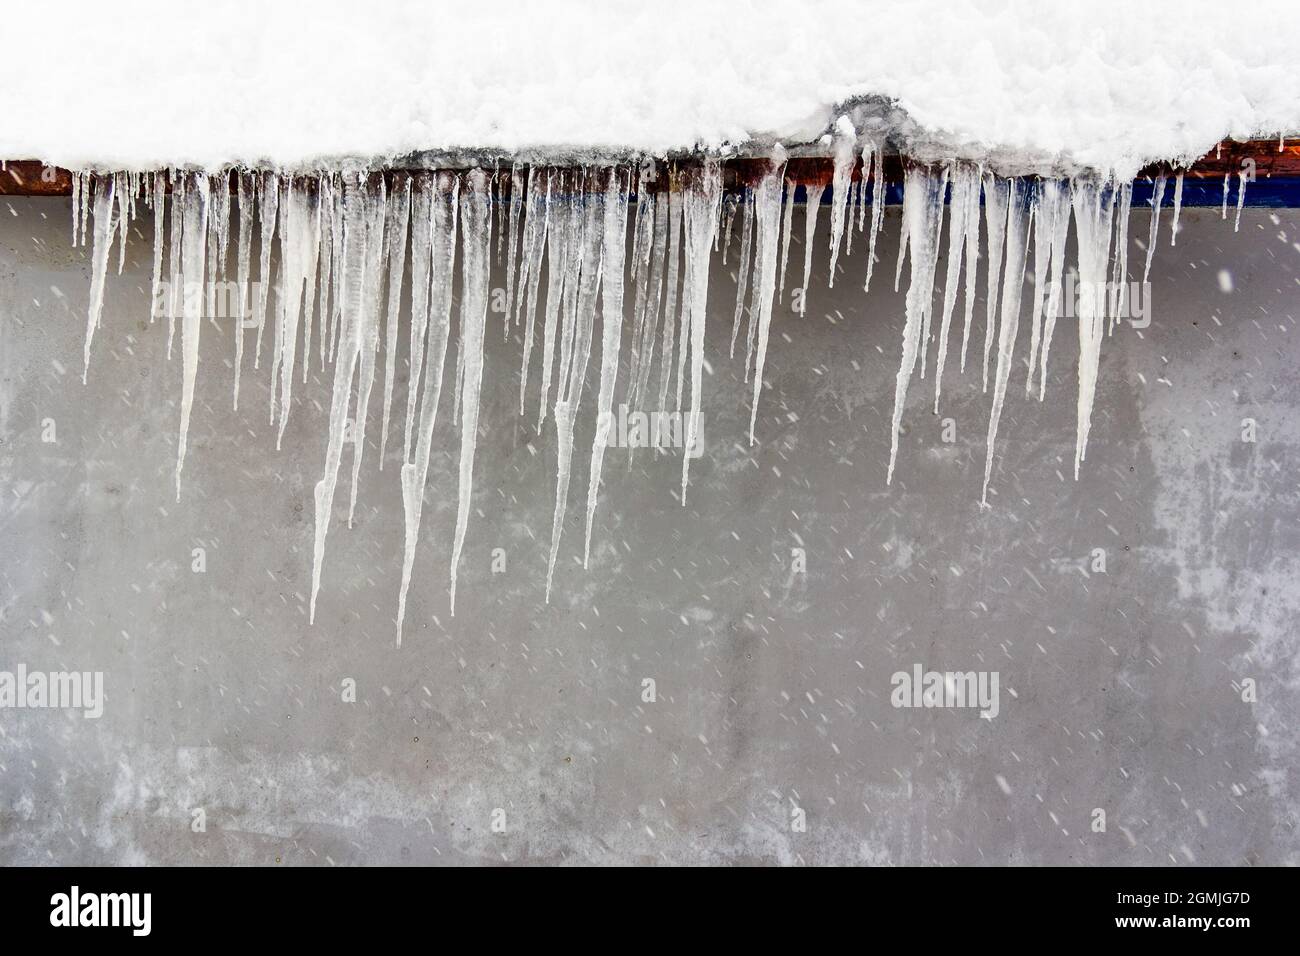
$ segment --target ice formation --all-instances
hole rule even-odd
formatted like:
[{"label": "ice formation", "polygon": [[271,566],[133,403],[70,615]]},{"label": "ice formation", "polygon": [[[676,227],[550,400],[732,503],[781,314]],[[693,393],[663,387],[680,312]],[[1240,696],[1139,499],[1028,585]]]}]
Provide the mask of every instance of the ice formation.
[{"label": "ice formation", "polygon": [[[295,400],[294,379],[312,365],[332,375],[323,471],[316,484],[310,616],[315,617],[343,460],[350,451],[348,524],[364,477],[383,468],[391,430],[400,430],[404,548],[396,618],[399,643],[415,566],[435,431],[446,380],[459,442],[455,524],[450,547],[449,603],[454,614],[457,579],[472,514],[481,393],[493,374],[484,362],[493,261],[505,265],[504,332],[522,326],[519,410],[557,448],[554,509],[545,583],[548,601],[564,532],[578,438],[590,433],[581,558],[590,563],[607,448],[619,403],[680,415],[685,450],[695,447],[704,400],[709,280],[717,267],[735,268],[737,291],[729,346],[750,384],[749,443],[762,441],[760,415],[774,304],[785,292],[792,231],[801,229],[804,255],[798,312],[806,312],[815,231],[822,198],[830,188],[830,271],[848,270],[852,232],[867,231],[867,251],[854,278],[870,283],[886,188],[881,144],[845,120],[832,128],[830,182],[808,182],[802,221],[794,217],[796,178],[780,145],[739,180],[718,156],[669,163],[617,161],[581,166],[490,166],[386,172],[364,168],[307,175],[245,169],[73,175],[73,243],[93,242],[84,358],[88,375],[114,242],[122,252],[139,201],[153,212],[152,289],[155,307],[169,286],[167,317],[180,323],[181,398],[176,483],[180,495],[199,363],[200,334],[215,280],[226,276],[233,258],[238,296],[232,402],[238,407],[241,369],[259,367],[262,332],[267,332],[272,421],[279,446]],[[982,270],[985,301],[980,387],[991,394],[980,504],[988,506],[999,424],[1018,362],[1026,367],[1025,392],[1044,400],[1049,357],[1059,317],[1075,316],[1078,327],[1075,476],[1086,457],[1101,349],[1126,310],[1131,183],[1103,175],[1006,178],[973,161],[905,162],[899,270],[911,262],[884,480],[891,483],[896,472],[908,389],[934,348],[933,407],[937,413],[951,349],[965,366]],[[380,377],[379,462],[367,469],[363,460],[372,393]],[[1078,302],[1062,301],[1070,222],[1077,242]],[[403,289],[409,285],[409,375],[403,402],[396,363],[403,346]],[[1150,269],[1167,179],[1156,178],[1144,276]],[[1027,314],[1027,355],[1016,359],[1022,314]],[[680,494],[687,501],[690,455],[682,453]],[[1181,204],[1182,175],[1175,173],[1174,232]],[[743,358],[735,349],[744,324]],[[1032,274],[1028,307],[1021,298]],[[589,386],[593,358],[600,372]]]}]

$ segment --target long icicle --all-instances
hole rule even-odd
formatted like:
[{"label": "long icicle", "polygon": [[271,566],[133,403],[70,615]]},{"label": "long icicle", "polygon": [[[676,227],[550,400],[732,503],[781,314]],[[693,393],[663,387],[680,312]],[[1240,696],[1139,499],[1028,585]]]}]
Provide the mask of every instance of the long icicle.
[{"label": "long icicle", "polygon": [[524,344],[521,361],[519,411],[524,414],[528,380],[535,335],[536,305],[541,272],[541,265],[549,227],[550,196],[548,176],[546,187],[542,187],[539,169],[534,166],[529,168],[526,205],[523,227],[523,247],[521,260],[523,272],[518,281],[526,290],[521,289],[515,300],[516,324],[520,323],[521,314],[524,327]]},{"label": "long icicle", "polygon": [[1033,213],[1032,224],[1034,255],[1034,288],[1030,314],[1031,320],[1031,337],[1028,358],[1028,372],[1025,388],[1025,394],[1031,396],[1042,332],[1042,322],[1049,291],[1047,286],[1052,248],[1051,237],[1055,227],[1054,217],[1056,210],[1053,200],[1054,192],[1060,189],[1060,183],[1055,180],[1040,180],[1030,195]]},{"label": "long icicle", "polygon": [[403,448],[403,461],[410,461],[416,417],[416,408],[423,368],[425,334],[427,329],[430,286],[430,261],[433,230],[434,185],[431,177],[421,176],[413,180],[410,218],[411,294],[409,370]]},{"label": "long icicle", "polygon": [[558,446],[557,459],[556,494],[545,597],[548,604],[567,505],[574,440],[574,427],[591,349],[597,293],[601,279],[604,199],[602,190],[594,189],[581,195],[582,202],[574,202],[581,216],[574,216],[581,250],[575,253],[579,263],[577,287],[573,292],[574,309],[566,311],[570,334],[566,337],[568,358],[560,365],[564,371],[557,385],[557,399],[554,410]]},{"label": "long icicle", "polygon": [[83,385],[87,380],[93,337],[100,322],[104,296],[104,288],[109,255],[114,233],[114,197],[115,183],[113,177],[93,177],[94,200],[94,242],[92,252],[92,275],[84,350]]},{"label": "long icicle", "polygon": [[[186,287],[193,289],[204,289],[204,266],[209,196],[209,183],[207,177],[199,174],[187,174],[184,179],[182,198],[183,215],[182,260]],[[182,356],[183,364],[181,413],[178,440],[178,450],[175,474],[177,500],[180,499],[181,480],[188,442],[188,435],[199,356],[199,346],[205,297],[198,295],[185,295],[182,331]]]},{"label": "long icicle", "polygon": [[828,287],[833,288],[837,262],[844,229],[852,174],[856,159],[856,131],[847,116],[842,116],[836,121],[832,143],[833,166],[831,231],[830,238],[830,261],[828,275]]},{"label": "long icicle", "polygon": [[998,352],[992,404],[986,439],[986,457],[980,505],[988,507],[988,488],[991,476],[996,438],[1013,364],[1015,342],[1018,330],[1026,257],[1029,208],[1022,193],[1019,181],[1012,179],[1009,183],[1008,208],[1006,230],[1006,259],[1001,300],[1001,314],[998,333]]},{"label": "long icicle", "polygon": [[981,192],[983,176],[982,167],[977,166],[974,173],[974,181],[971,185],[968,195],[967,224],[965,258],[966,259],[964,317],[961,357],[959,371],[964,373],[969,337],[972,326],[977,293],[980,225],[981,221]]},{"label": "long icicle", "polygon": [[279,295],[280,353],[275,360],[280,370],[280,412],[276,443],[278,451],[286,427],[291,406],[294,367],[297,348],[298,329],[303,310],[303,297],[313,250],[317,243],[315,208],[306,184],[299,180],[290,183],[282,204],[284,215],[284,228],[281,234],[281,269],[282,281]]},{"label": "long icicle", "polygon": [[1050,239],[1051,276],[1045,314],[1039,362],[1039,402],[1044,400],[1047,377],[1048,357],[1057,320],[1061,312],[1064,291],[1063,284],[1066,246],[1071,215],[1072,194],[1070,185],[1063,182],[1050,198],[1054,208],[1051,214],[1053,227]]},{"label": "long icicle", "polygon": [[682,505],[686,504],[690,459],[698,454],[703,380],[703,355],[706,325],[709,257],[716,233],[717,214],[721,199],[721,168],[717,160],[707,159],[688,186],[685,207],[688,261],[692,278],[688,304],[690,312],[691,386],[690,391],[691,404],[689,414],[685,421],[682,470]]},{"label": "long icicle", "polygon": [[353,424],[353,464],[347,525],[352,528],[359,487],[360,473],[364,455],[370,398],[375,378],[379,335],[379,311],[383,284],[382,279],[386,256],[385,229],[387,198],[384,181],[381,177],[373,187],[366,217],[367,243],[363,277],[363,294],[358,330],[359,366],[358,395]]},{"label": "long icicle", "polygon": [[819,210],[824,189],[823,184],[814,184],[807,187],[805,201],[805,224],[803,281],[800,292],[799,303],[799,315],[806,315],[808,292],[812,262],[813,246]]},{"label": "long icicle", "polygon": [[[962,265],[966,246],[970,209],[970,192],[979,188],[978,171],[973,167],[962,165],[956,168],[951,177],[952,187],[949,222],[945,289],[940,323],[938,349],[936,359],[935,378],[934,413],[938,414],[944,368],[946,363],[950,326],[957,299]],[[978,229],[978,219],[974,225]]]},{"label": "long icicle", "polygon": [[904,195],[904,230],[910,234],[911,279],[906,298],[906,317],[903,335],[901,360],[896,377],[894,405],[891,428],[891,448],[887,473],[887,484],[891,484],[897,456],[903,408],[910,379],[916,364],[924,315],[932,299],[937,256],[937,224],[942,200],[942,176],[930,167],[918,165],[909,168],[905,174]]},{"label": "long icicle", "polygon": [[249,286],[251,279],[251,235],[253,216],[253,182],[251,173],[239,172],[236,178],[238,228],[237,237],[237,251],[236,276],[240,303],[234,329],[235,351],[235,362],[232,392],[232,409],[238,411],[244,344],[244,330],[250,314]]},{"label": "long icicle", "polygon": [[602,345],[596,428],[591,451],[586,516],[583,565],[587,569],[590,556],[592,528],[598,501],[603,460],[611,429],[613,402],[620,356],[623,309],[624,255],[630,185],[630,172],[613,166],[610,170],[604,203],[603,235],[602,304]]},{"label": "long icicle", "polygon": [[742,232],[740,258],[737,267],[737,296],[733,319],[730,347],[730,357],[734,358],[736,340],[741,318],[745,311],[745,299],[751,264],[753,240],[754,214],[754,200],[752,190],[742,197]]},{"label": "long icicle", "polygon": [[458,570],[469,518],[483,370],[483,345],[488,304],[490,264],[490,219],[491,203],[487,173],[480,169],[473,169],[467,176],[468,188],[461,198],[463,248],[460,329],[460,354],[464,357],[460,382],[461,442],[458,493],[459,500],[450,568],[450,612],[454,616]]},{"label": "long icicle", "polygon": [[998,292],[1000,285],[1010,187],[1010,182],[987,173],[984,180],[985,222],[989,240],[989,254],[987,263],[986,322],[983,356],[983,389],[987,392],[989,360],[996,329],[999,303]]},{"label": "long icicle", "polygon": [[396,355],[398,346],[399,314],[410,219],[411,181],[410,176],[402,176],[394,182],[394,190],[389,199],[387,232],[388,282],[384,348],[385,354],[379,469],[383,469],[390,423],[395,374]]},{"label": "long icicle", "polygon": [[754,322],[757,332],[757,344],[755,356],[753,390],[749,428],[749,444],[755,444],[755,429],[764,371],[772,312],[777,262],[781,190],[781,184],[786,162],[786,151],[778,145],[771,155],[768,170],[756,189],[757,236],[758,240],[754,276],[756,299]]},{"label": "long icicle", "polygon": [[404,461],[400,473],[404,519],[404,554],[397,615],[397,645],[401,644],[403,623],[418,539],[434,429],[441,395],[447,348],[450,336],[450,320],[459,206],[459,179],[451,172],[442,172],[431,178],[426,188],[430,191],[431,211],[431,245],[429,330],[428,355],[419,406],[419,422],[414,461]]},{"label": "long icicle", "polygon": [[1157,175],[1153,188],[1153,193],[1151,201],[1152,210],[1149,222],[1149,235],[1147,244],[1145,265],[1143,272],[1143,282],[1148,282],[1158,236],[1159,223],[1167,181],[1167,175],[1163,171]]},{"label": "long icicle", "polygon": [[350,175],[344,179],[340,197],[341,255],[337,264],[340,319],[330,411],[329,436],[323,477],[314,487],[315,519],[312,586],[309,608],[309,622],[314,622],[327,534],[332,512],[340,465],[348,430],[348,411],[359,355],[358,326],[364,291],[362,279],[365,265],[369,196],[364,182],[358,176]]},{"label": "long icicle", "polygon": [[1080,295],[1078,304],[1079,350],[1076,449],[1073,474],[1077,480],[1081,463],[1085,460],[1091,425],[1091,416],[1098,375],[1100,350],[1105,326],[1107,298],[1103,291],[1108,261],[1115,192],[1112,186],[1095,180],[1076,181],[1073,192],[1073,203],[1078,241]]}]

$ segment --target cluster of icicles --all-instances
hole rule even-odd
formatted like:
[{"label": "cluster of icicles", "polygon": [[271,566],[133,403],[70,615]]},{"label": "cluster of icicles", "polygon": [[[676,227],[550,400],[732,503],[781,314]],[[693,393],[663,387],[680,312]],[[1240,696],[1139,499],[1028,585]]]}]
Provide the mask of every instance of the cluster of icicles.
[{"label": "cluster of icicles", "polygon": [[[259,369],[267,320],[272,419],[283,437],[298,373],[305,384],[314,349],[321,368],[334,364],[324,475],[315,487],[315,534],[310,614],[314,618],[326,540],[346,445],[352,446],[349,526],[355,509],[371,396],[383,357],[380,470],[389,438],[403,281],[410,282],[409,364],[400,478],[405,517],[405,550],[396,621],[400,642],[449,343],[457,336],[452,409],[460,431],[459,498],[450,565],[451,610],[470,511],[493,249],[507,258],[506,323],[524,327],[519,413],[525,413],[533,350],[542,349],[535,419],[539,433],[551,415],[558,445],[555,504],[546,589],[548,599],[566,510],[577,419],[600,316],[599,376],[586,505],[586,564],[623,348],[625,274],[634,285],[626,402],[683,414],[684,448],[692,448],[699,431],[709,267],[719,249],[724,265],[738,215],[741,253],[730,351],[744,322],[746,381],[753,375],[749,442],[753,443],[774,302],[785,293],[796,184],[786,179],[786,153],[778,146],[751,187],[724,197],[720,160],[706,159],[662,172],[654,164],[550,168],[542,166],[383,174],[374,171],[298,176],[256,171],[75,174],[72,234],[84,245],[88,211],[93,210],[93,270],[85,349],[86,368],[101,313],[110,248],[117,237],[121,272],[128,229],[140,198],[154,216],[153,297],[168,274],[173,294],[233,275],[244,301],[235,324],[233,404],[237,408],[245,350]],[[964,371],[972,329],[982,217],[985,231],[986,311],[982,352],[984,390],[997,343],[982,502],[986,504],[994,441],[1013,366],[1029,241],[1032,234],[1034,290],[1026,392],[1044,396],[1048,355],[1058,315],[1067,230],[1073,212],[1081,283],[1111,282],[1123,297],[1132,184],[1095,180],[1008,179],[958,162],[905,167],[903,232],[894,285],[908,256],[911,268],[886,482],[892,480],[905,395],[919,360],[923,378],[936,314],[934,296],[945,208],[948,216],[947,267],[938,321],[933,393],[936,413],[956,300],[965,287],[960,362]],[[830,248],[832,285],[841,248],[849,254],[854,230],[868,234],[864,289],[871,281],[884,205],[882,150],[841,135],[834,138]],[[1102,339],[1124,309],[1124,301],[1080,297],[1076,469],[1085,456]],[[201,327],[211,303],[187,294],[169,309],[168,356],[179,316],[182,388],[176,481],[179,498],[197,370]],[[802,304],[806,307],[813,238],[825,186],[806,186]],[[1158,179],[1146,260],[1149,269],[1166,178]],[[681,492],[685,503],[691,456],[682,455]],[[458,243],[460,263],[458,319],[453,292]],[[259,232],[257,282],[253,284],[253,231]],[[232,204],[237,231],[230,271]],[[272,248],[278,242],[278,268],[272,277]]]}]

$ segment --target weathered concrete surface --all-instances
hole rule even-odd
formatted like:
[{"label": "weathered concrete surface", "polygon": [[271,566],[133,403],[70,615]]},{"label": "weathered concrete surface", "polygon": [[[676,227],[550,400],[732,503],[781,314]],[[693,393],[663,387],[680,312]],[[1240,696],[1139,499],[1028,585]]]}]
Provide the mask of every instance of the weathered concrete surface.
[{"label": "weathered concrete surface", "polygon": [[[342,482],[315,626],[308,626],[313,486],[322,471],[328,380],[315,366],[276,453],[265,372],[245,372],[240,412],[231,412],[232,329],[206,322],[183,500],[173,500],[180,362],[166,360],[166,328],[147,319],[149,228],[134,236],[125,274],[112,276],[87,386],[79,381],[88,281],[88,254],[69,248],[67,202],[37,198],[0,204],[0,416],[0,668],[103,670],[108,700],[101,720],[57,710],[0,710],[0,863],[243,863],[752,862],[1228,864],[1298,862],[1296,624],[1300,610],[1300,380],[1296,374],[1300,215],[1247,210],[1238,236],[1211,211],[1185,211],[1176,249],[1162,242],[1153,273],[1154,325],[1106,340],[1088,463],[1073,481],[1075,329],[1059,327],[1046,402],[1026,401],[1018,367],[1002,424],[991,509],[978,508],[988,404],[975,371],[950,369],[941,417],[930,414],[932,380],[913,381],[894,486],[883,483],[903,299],[889,290],[899,222],[892,211],[873,292],[861,295],[865,245],[857,243],[833,292],[819,250],[807,318],[778,305],[755,448],[747,447],[748,393],[740,360],[727,359],[735,276],[714,271],[703,450],[686,509],[676,499],[679,459],[610,450],[589,571],[579,564],[591,404],[583,418],[569,515],[551,606],[542,600],[556,466],[552,430],[538,440],[516,411],[520,332],[504,342],[494,314],[471,525],[454,619],[446,606],[458,443],[445,396],[405,641],[396,648],[393,623],[401,558],[400,420],[381,473],[374,417],[355,524],[347,530]],[[999,672],[1000,714],[893,708],[890,676],[913,667]],[[791,573],[792,547],[806,550],[807,573]],[[1257,421],[1258,442],[1242,442],[1242,419]],[[944,416],[956,421],[956,443],[940,441]],[[1256,681],[1258,702],[1242,702],[1242,679]],[[1094,807],[1107,811],[1107,831],[1091,832]],[[493,548],[505,550],[506,572],[492,575]],[[642,679],[656,681],[657,702],[642,702]],[[193,548],[204,548],[206,573],[192,572]],[[807,832],[792,830],[792,809],[806,811]],[[344,679],[356,680],[356,703],[341,700]],[[493,809],[505,810],[505,833],[491,832]],[[1105,549],[1106,573],[1091,570],[1096,548]],[[797,227],[790,275],[803,262]],[[983,341],[981,301],[971,348]]]}]

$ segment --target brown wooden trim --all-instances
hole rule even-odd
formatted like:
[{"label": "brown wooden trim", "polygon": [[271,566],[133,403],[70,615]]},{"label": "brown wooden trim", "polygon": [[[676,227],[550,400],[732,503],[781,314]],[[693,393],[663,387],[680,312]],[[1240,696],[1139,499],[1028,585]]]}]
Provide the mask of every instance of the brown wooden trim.
[{"label": "brown wooden trim", "polygon": [[[1186,175],[1193,178],[1219,178],[1241,171],[1250,160],[1254,162],[1256,179],[1277,177],[1300,178],[1300,142],[1288,143],[1279,151],[1279,140],[1254,140],[1243,142],[1226,141],[1187,170]],[[69,196],[72,191],[72,179],[69,170],[47,166],[37,161],[10,161],[0,173],[0,195],[17,196]],[[786,178],[800,185],[831,184],[832,161],[821,157],[796,157],[789,160],[786,171]],[[753,184],[761,177],[766,167],[766,159],[737,158],[724,165],[724,185],[729,191]],[[901,177],[902,159],[895,154],[885,157],[885,175],[888,180],[896,181]],[[1172,167],[1162,163],[1146,167],[1141,175],[1146,176],[1171,171]],[[853,177],[860,178],[860,165],[854,168]],[[667,177],[661,176],[658,181],[666,187]]]}]

